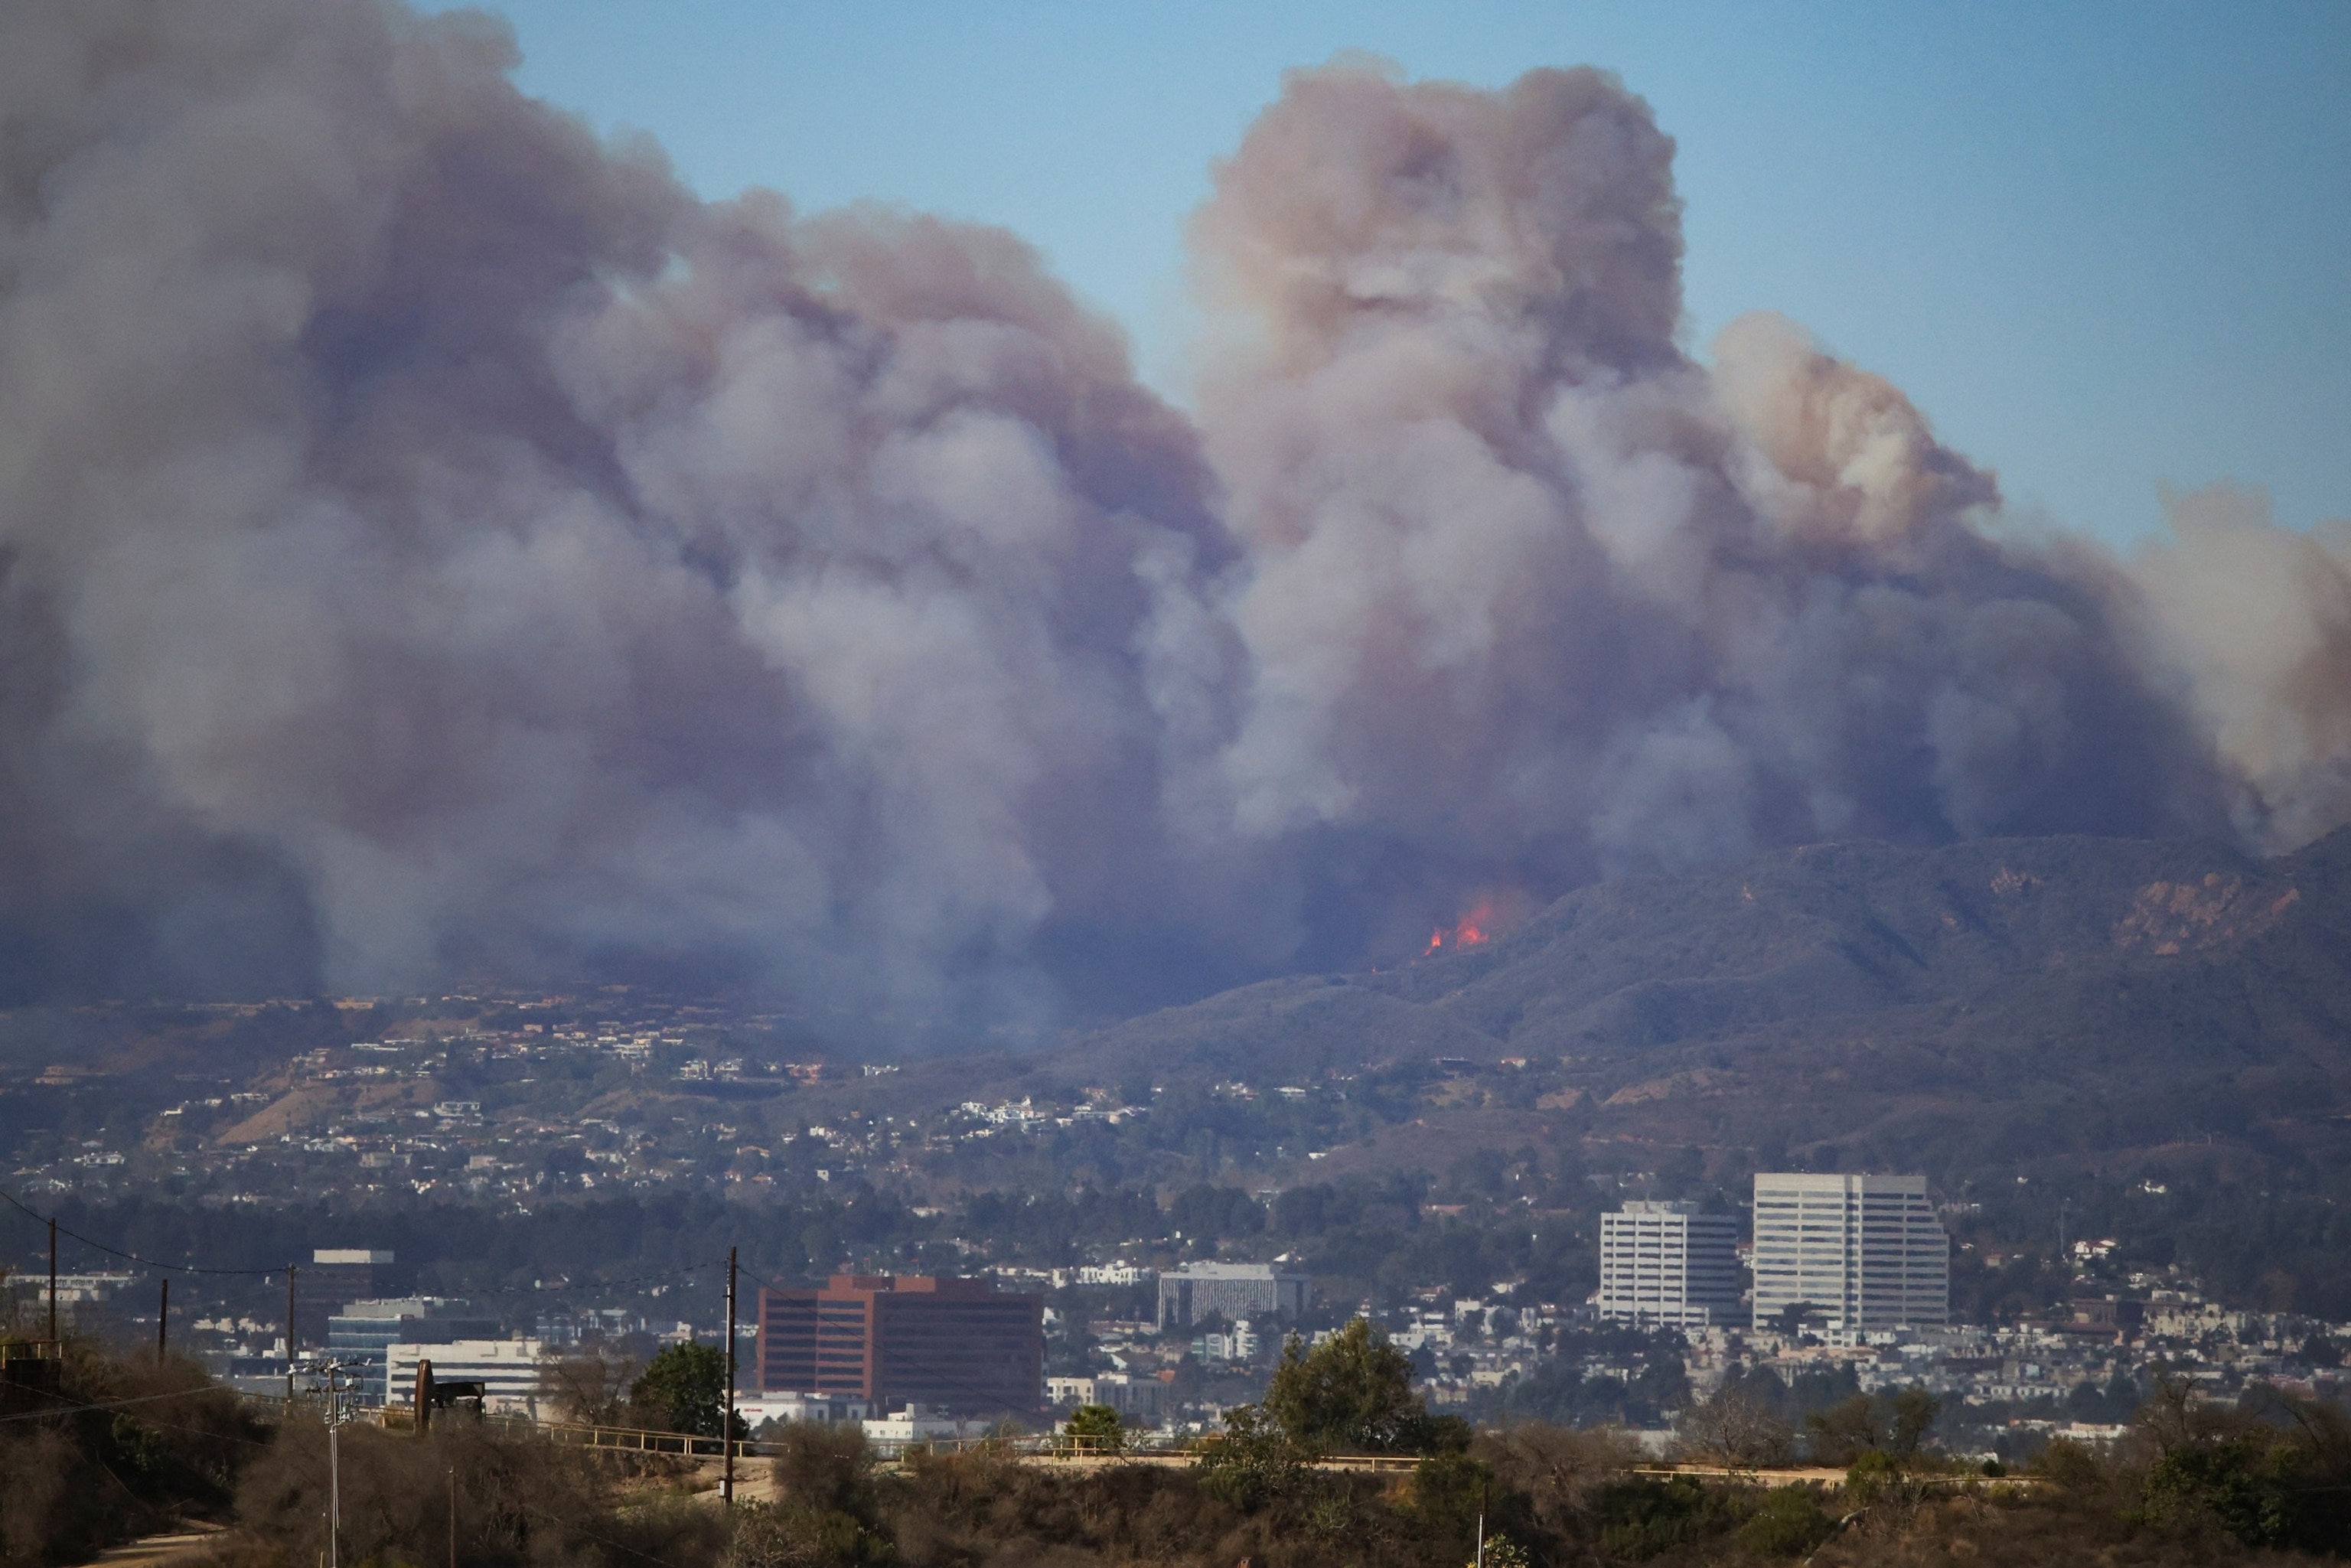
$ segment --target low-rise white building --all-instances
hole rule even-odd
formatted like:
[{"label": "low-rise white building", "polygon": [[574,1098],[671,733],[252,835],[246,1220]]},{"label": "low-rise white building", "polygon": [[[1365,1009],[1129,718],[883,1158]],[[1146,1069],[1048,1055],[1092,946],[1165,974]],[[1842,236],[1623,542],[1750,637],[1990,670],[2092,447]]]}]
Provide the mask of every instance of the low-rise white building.
[{"label": "low-rise white building", "polygon": [[797,1393],[737,1393],[736,1412],[747,1427],[755,1431],[767,1422],[833,1424],[865,1420],[876,1414],[869,1402],[835,1396]]},{"label": "low-rise white building", "polygon": [[894,1453],[907,1445],[986,1436],[991,1423],[980,1420],[958,1420],[918,1404],[911,1404],[902,1410],[882,1416],[864,1418],[861,1427],[867,1440],[886,1455]]},{"label": "low-rise white building", "polygon": [[1107,1286],[1134,1286],[1149,1282],[1156,1277],[1155,1270],[1120,1259],[1105,1264],[1081,1266],[1076,1271],[1076,1281],[1081,1285]]},{"label": "low-rise white building", "polygon": [[1124,1424],[1132,1425],[1156,1425],[1164,1409],[1167,1385],[1155,1378],[1138,1378],[1123,1375],[1100,1375],[1081,1377],[1056,1376],[1046,1379],[1048,1403],[1058,1408],[1072,1408],[1087,1405],[1104,1405],[1117,1411]]},{"label": "low-rise white building", "polygon": [[418,1363],[430,1361],[435,1382],[478,1380],[485,1384],[485,1409],[537,1416],[541,1396],[539,1364],[543,1343],[534,1337],[506,1340],[461,1340],[444,1343],[392,1343],[386,1347],[387,1403],[394,1406],[413,1407]]}]

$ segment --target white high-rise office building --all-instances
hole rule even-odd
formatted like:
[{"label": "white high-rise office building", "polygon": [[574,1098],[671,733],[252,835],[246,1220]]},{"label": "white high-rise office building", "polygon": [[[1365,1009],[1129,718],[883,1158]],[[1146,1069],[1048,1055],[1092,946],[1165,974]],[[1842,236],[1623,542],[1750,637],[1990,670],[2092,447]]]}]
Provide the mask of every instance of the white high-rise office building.
[{"label": "white high-rise office building", "polygon": [[1599,1312],[1603,1318],[1644,1323],[1694,1327],[1729,1323],[1739,1316],[1741,1292],[1737,1250],[1740,1225],[1734,1217],[1701,1215],[1691,1204],[1635,1201],[1602,1217]]},{"label": "white high-rise office building", "polygon": [[1928,1197],[1924,1176],[1759,1173],[1754,1177],[1754,1217],[1752,1324],[1759,1329],[1769,1328],[1788,1307],[1802,1302],[1818,1310],[1826,1328],[1845,1333],[1948,1322],[1950,1242]]}]

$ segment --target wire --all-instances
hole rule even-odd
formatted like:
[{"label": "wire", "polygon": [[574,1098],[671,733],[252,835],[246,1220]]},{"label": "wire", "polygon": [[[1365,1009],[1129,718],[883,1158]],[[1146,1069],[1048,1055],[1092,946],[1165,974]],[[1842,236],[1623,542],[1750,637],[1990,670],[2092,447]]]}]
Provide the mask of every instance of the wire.
[{"label": "wire", "polygon": [[683,1265],[673,1270],[615,1280],[567,1281],[559,1286],[507,1287],[469,1291],[470,1296],[511,1296],[551,1293],[581,1290],[610,1290],[625,1286],[677,1278],[701,1270],[726,1267],[726,1259],[716,1259]]},{"label": "wire", "polygon": [[537,1507],[519,1498],[512,1500],[518,1508],[563,1527],[571,1532],[591,1541],[629,1553],[666,1568],[683,1568],[672,1561],[627,1543],[601,1535],[562,1516]]},{"label": "wire", "polygon": [[[283,1272],[283,1269],[215,1269],[186,1264],[162,1262],[110,1246],[59,1225],[57,1232],[106,1254],[147,1267],[201,1275],[229,1276],[266,1276]],[[56,1224],[54,1217],[42,1215],[1,1187],[0,1197],[30,1218],[47,1224]]]},{"label": "wire", "polygon": [[34,1390],[59,1402],[55,1407],[36,1412],[0,1416],[0,1423],[46,1419],[59,1415],[81,1411],[99,1411],[117,1409],[163,1400],[202,1398],[222,1391],[215,1387],[186,1389],[109,1401],[92,1402],[73,1400],[62,1395],[49,1395],[45,1391]]},{"label": "wire", "polygon": [[[666,1568],[684,1568],[681,1564],[623,1542],[607,1537],[562,1516],[534,1505],[519,1497],[511,1500],[517,1508],[567,1528],[570,1532]],[[37,1413],[0,1417],[1,1422],[44,1419],[78,1412],[110,1410],[161,1399],[201,1396],[206,1390],[187,1390],[175,1393],[99,1403],[66,1400],[63,1396],[51,1396],[60,1400],[60,1407]],[[274,1439],[256,1439],[235,1433],[150,1419],[148,1425],[231,1441],[256,1448],[271,1448]]]},{"label": "wire", "polygon": [[[285,1273],[287,1269],[225,1269],[164,1262],[118,1249],[58,1225],[57,1233],[107,1254],[144,1267],[206,1276],[265,1278]],[[605,1290],[682,1277],[695,1271],[724,1266],[726,1260],[716,1259],[689,1264],[672,1270],[612,1281],[568,1281],[561,1289]],[[53,1217],[42,1215],[2,1187],[0,1198],[35,1220],[47,1224],[55,1223]],[[475,1295],[512,1296],[534,1293],[519,1286],[507,1289],[472,1291]]]}]

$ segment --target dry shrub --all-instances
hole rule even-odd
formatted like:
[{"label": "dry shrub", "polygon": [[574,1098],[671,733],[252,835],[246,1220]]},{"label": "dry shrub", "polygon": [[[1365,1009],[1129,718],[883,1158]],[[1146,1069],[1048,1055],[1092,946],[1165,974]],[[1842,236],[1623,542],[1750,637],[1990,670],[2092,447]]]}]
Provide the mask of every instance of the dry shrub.
[{"label": "dry shrub", "polygon": [[[726,1521],[715,1510],[672,1493],[620,1490],[607,1457],[492,1428],[455,1423],[421,1437],[354,1425],[341,1430],[341,1557],[349,1563],[439,1563],[447,1559],[453,1487],[458,1561],[464,1568],[644,1567],[648,1556],[677,1568],[708,1568],[725,1546]],[[298,1417],[282,1428],[268,1452],[248,1469],[237,1498],[246,1552],[292,1564],[313,1563],[324,1550],[329,1469],[327,1432],[318,1420]]]},{"label": "dry shrub", "polygon": [[1294,1487],[1247,1514],[1219,1499],[1193,1469],[1137,1464],[1082,1471],[1060,1471],[977,1456],[910,1459],[905,1475],[883,1483],[883,1506],[904,1568],[992,1568],[996,1564],[1114,1563],[1142,1568],[1221,1568],[1246,1559],[1262,1568],[1454,1568],[1466,1555],[1463,1544],[1400,1504],[1413,1488],[1364,1473],[1304,1472]]},{"label": "dry shrub", "polygon": [[1734,1469],[1754,1469],[1785,1463],[1796,1450],[1796,1435],[1790,1424],[1751,1390],[1729,1385],[1685,1409],[1677,1423],[1677,1449],[1682,1457]]},{"label": "dry shrub", "polygon": [[539,1385],[542,1397],[549,1403],[561,1420],[588,1425],[621,1425],[626,1416],[628,1390],[643,1368],[632,1358],[591,1349],[569,1357],[549,1356],[539,1363]]},{"label": "dry shrub", "polygon": [[89,1467],[60,1432],[36,1430],[0,1440],[0,1552],[9,1563],[39,1564],[93,1549],[101,1542],[99,1511],[75,1507],[76,1493],[86,1491]]},{"label": "dry shrub", "polygon": [[200,1367],[183,1360],[116,1356],[92,1342],[70,1341],[55,1390],[20,1395],[11,1415],[24,1416],[0,1427],[0,1563],[26,1565],[83,1561],[110,1544],[164,1528],[175,1519],[225,1517],[241,1461],[262,1448],[263,1431],[232,1396],[214,1385]]},{"label": "dry shrub", "polygon": [[724,1568],[799,1568],[803,1564],[844,1568],[886,1563],[894,1555],[891,1538],[881,1519],[872,1456],[859,1427],[796,1423],[784,1427],[773,1471],[778,1500],[774,1505],[750,1505],[739,1511]]}]

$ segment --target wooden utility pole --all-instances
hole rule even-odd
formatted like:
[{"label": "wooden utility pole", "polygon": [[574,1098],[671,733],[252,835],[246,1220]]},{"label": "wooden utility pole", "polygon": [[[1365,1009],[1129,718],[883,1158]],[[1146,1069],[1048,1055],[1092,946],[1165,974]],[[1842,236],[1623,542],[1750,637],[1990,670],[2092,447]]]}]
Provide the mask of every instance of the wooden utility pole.
[{"label": "wooden utility pole", "polygon": [[455,1484],[455,1470],[453,1465],[447,1471],[447,1508],[448,1568],[457,1568],[456,1531],[456,1491]]},{"label": "wooden utility pole", "polygon": [[166,1358],[169,1302],[169,1278],[166,1274],[161,1281],[157,1333],[157,1363],[160,1367]]},{"label": "wooden utility pole", "polygon": [[737,1249],[730,1247],[726,1291],[726,1396],[722,1425],[722,1449],[724,1456],[722,1499],[724,1506],[731,1511],[735,1493],[735,1404],[737,1368]]},{"label": "wooden utility pole", "polygon": [[329,1444],[329,1568],[340,1568],[340,1465],[339,1440],[340,1418],[338,1377],[339,1364],[330,1359],[329,1363],[328,1426]]},{"label": "wooden utility pole", "polygon": [[47,1301],[47,1337],[54,1343],[58,1338],[57,1293],[57,1224],[53,1215],[47,1221],[48,1260]]},{"label": "wooden utility pole", "polygon": [[286,1402],[287,1414],[291,1414],[295,1395],[296,1365],[296,1266],[289,1263],[287,1270],[286,1323],[286,1337],[287,1362]]},{"label": "wooden utility pole", "polygon": [[426,1434],[430,1427],[434,1379],[432,1364],[429,1358],[420,1358],[415,1375],[414,1390],[415,1430],[420,1437]]}]

